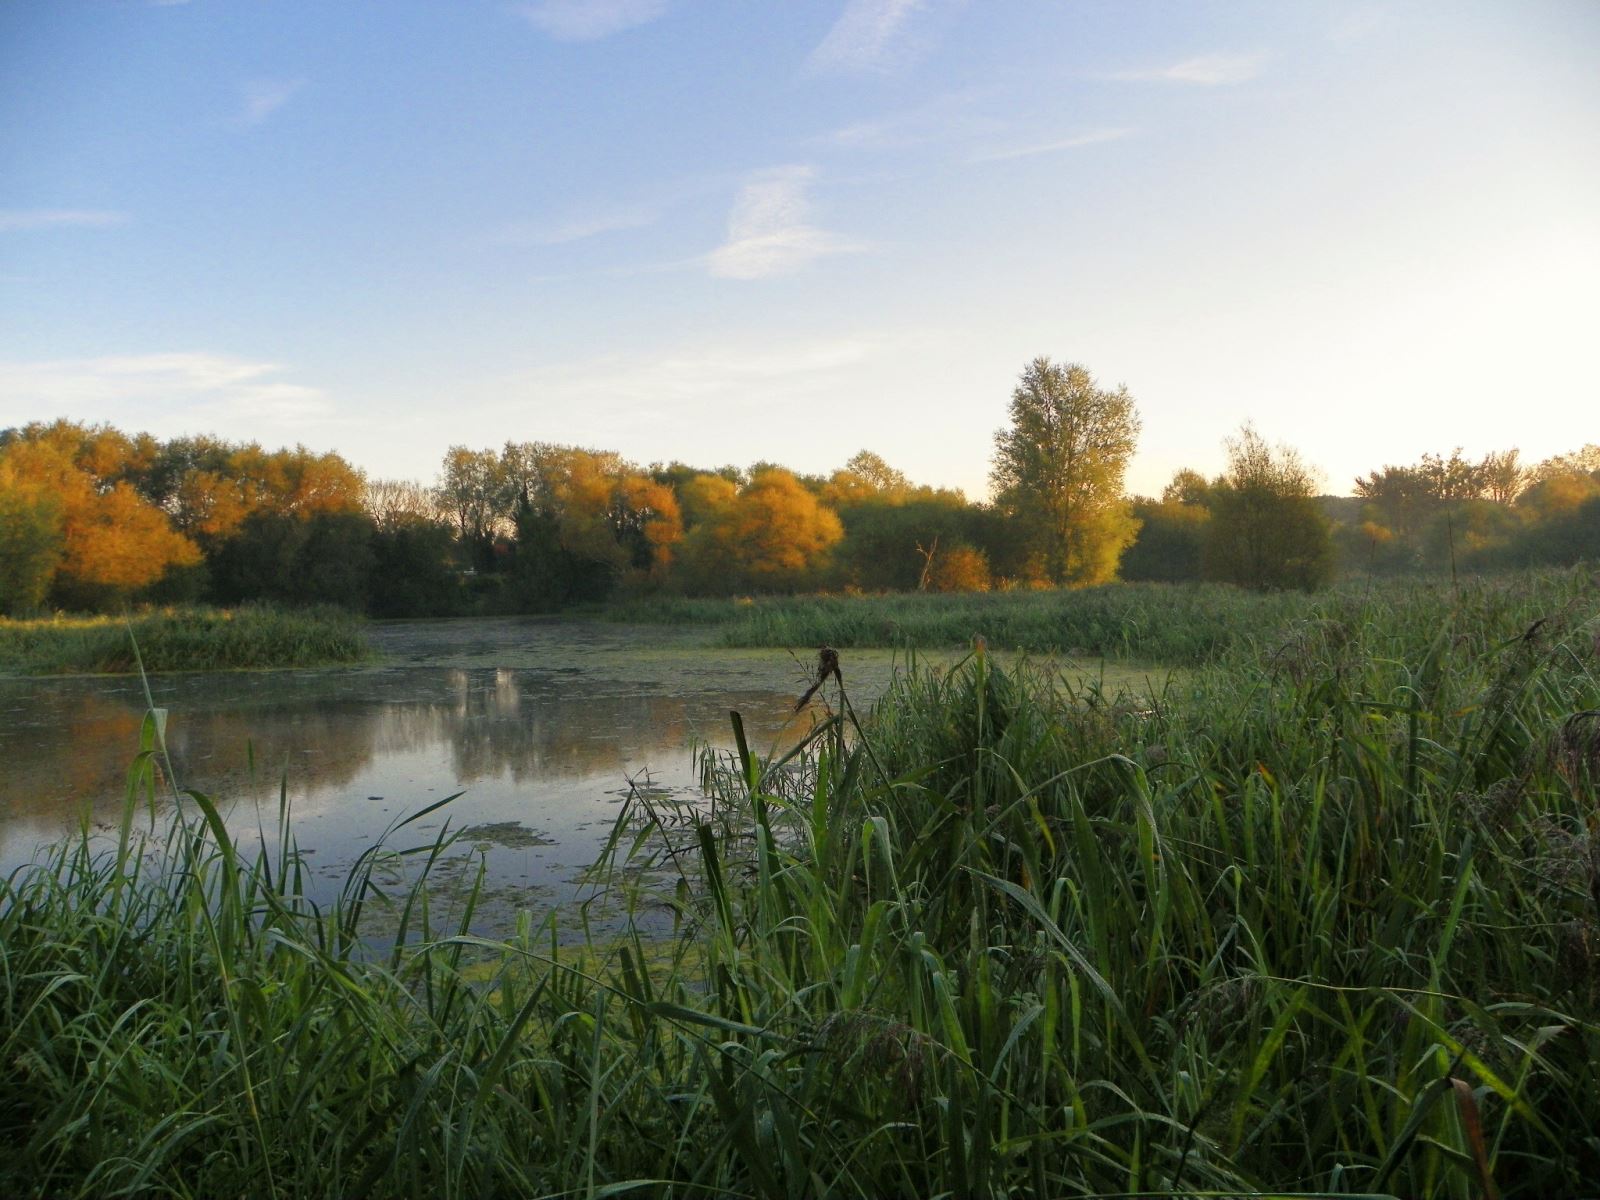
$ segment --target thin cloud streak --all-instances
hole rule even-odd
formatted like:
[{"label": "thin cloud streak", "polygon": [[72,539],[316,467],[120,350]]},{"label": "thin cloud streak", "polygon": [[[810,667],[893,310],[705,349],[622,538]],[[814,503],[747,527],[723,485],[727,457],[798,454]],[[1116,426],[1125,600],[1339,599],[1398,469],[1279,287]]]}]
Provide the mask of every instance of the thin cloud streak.
[{"label": "thin cloud streak", "polygon": [[689,413],[725,414],[754,407],[805,407],[835,396],[853,376],[895,349],[896,338],[873,333],[852,334],[804,340],[691,344],[647,353],[592,356],[482,382],[486,401],[469,407],[474,419],[487,430],[503,424],[504,414],[525,415],[531,402],[546,412],[566,414],[569,425],[551,434],[584,442],[609,437],[632,443],[647,429],[655,451],[676,454],[669,439],[680,434]]},{"label": "thin cloud streak", "polygon": [[849,0],[842,14],[806,61],[807,70],[818,73],[871,71],[884,69],[895,61],[896,42],[907,19],[918,9],[924,7],[924,0]]},{"label": "thin cloud streak", "polygon": [[810,224],[806,189],[816,173],[810,166],[792,165],[757,172],[743,185],[730,214],[727,241],[708,257],[709,273],[718,278],[749,280],[794,273],[822,257],[862,251],[867,247]]},{"label": "thin cloud streak", "polygon": [[851,150],[896,150],[1001,132],[1004,127],[1002,121],[970,112],[974,105],[995,94],[994,88],[971,88],[937,97],[923,104],[875,118],[856,122],[807,139],[812,145]]},{"label": "thin cloud streak", "polygon": [[240,124],[248,126],[259,125],[290,102],[305,86],[307,81],[303,79],[289,80],[257,80],[246,83],[241,89],[243,105],[237,119]]},{"label": "thin cloud streak", "polygon": [[331,413],[331,406],[321,389],[274,378],[286,369],[281,364],[253,361],[207,352],[171,352],[38,361],[0,361],[0,408],[26,410],[35,418],[59,414],[81,419],[124,419],[131,405],[142,411],[191,421],[246,420],[274,425],[288,425]]},{"label": "thin cloud streak", "polygon": [[1166,66],[1108,73],[1101,78],[1123,82],[1160,82],[1207,86],[1233,85],[1249,81],[1261,73],[1268,56],[1263,53],[1246,54],[1220,54],[1196,56]]},{"label": "thin cloud streak", "polygon": [[595,41],[656,20],[667,11],[667,0],[542,0],[541,3],[521,5],[519,11],[524,19],[542,32],[559,41],[578,42]]},{"label": "thin cloud streak", "polygon": [[511,246],[551,246],[566,245],[609,233],[645,228],[657,223],[659,212],[641,207],[604,210],[558,222],[516,222],[508,224],[495,233],[492,240],[495,244]]},{"label": "thin cloud streak", "polygon": [[55,209],[31,209],[27,210],[0,210],[0,232],[20,232],[62,228],[108,228],[127,224],[131,219],[127,213],[109,210]]},{"label": "thin cloud streak", "polygon": [[1133,130],[1125,128],[1114,128],[1101,130],[1045,143],[982,153],[973,156],[968,161],[973,164],[1007,161],[1049,154],[1122,140],[1132,134]]}]

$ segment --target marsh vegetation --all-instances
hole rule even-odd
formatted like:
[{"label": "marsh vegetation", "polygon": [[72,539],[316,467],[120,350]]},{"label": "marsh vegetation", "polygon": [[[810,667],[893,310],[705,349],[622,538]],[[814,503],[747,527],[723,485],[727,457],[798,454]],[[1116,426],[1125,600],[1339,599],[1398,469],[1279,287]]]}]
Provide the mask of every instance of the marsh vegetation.
[{"label": "marsh vegetation", "polygon": [[[425,879],[385,888],[364,856],[329,903],[310,904],[291,828],[260,850],[232,834],[210,798],[191,794],[163,844],[67,842],[0,893],[4,1181],[16,1194],[961,1196],[1240,1193],[1425,1196],[1574,1194],[1600,1171],[1600,854],[1593,827],[1600,770],[1600,621],[1593,575],[1574,572],[1494,584],[1342,595],[1139,699],[979,652],[947,669],[909,671],[860,719],[830,683],[828,712],[796,752],[767,757],[737,737],[698,805],[634,795],[619,814],[597,877],[623,892],[645,871],[683,884],[632,891],[634,905],[667,914],[673,933],[562,945],[558,915],[491,940],[470,933],[470,907],[440,922]],[[414,838],[424,812],[389,833],[388,848],[424,864],[445,852],[447,837]],[[362,933],[377,913],[391,933],[382,955]],[[149,728],[134,778],[160,749]]]},{"label": "marsh vegetation", "polygon": [[143,668],[150,671],[215,671],[360,663],[371,656],[359,618],[344,610],[328,607],[288,610],[252,604],[235,610],[192,607],[149,609],[127,616],[60,616],[37,619],[0,619],[0,674],[37,675],[73,673],[124,674]]}]

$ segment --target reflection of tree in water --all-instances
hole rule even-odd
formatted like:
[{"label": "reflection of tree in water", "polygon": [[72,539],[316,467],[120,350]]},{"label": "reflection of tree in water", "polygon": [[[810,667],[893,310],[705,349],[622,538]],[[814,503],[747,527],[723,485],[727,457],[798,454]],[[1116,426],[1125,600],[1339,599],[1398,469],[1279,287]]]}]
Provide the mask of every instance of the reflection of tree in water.
[{"label": "reflection of tree in water", "polygon": [[4,760],[5,783],[0,788],[0,815],[17,818],[37,818],[75,811],[84,799],[123,793],[128,769],[139,748],[139,731],[143,713],[114,698],[91,693],[65,697],[44,691],[4,704],[4,734],[0,741],[0,759]]},{"label": "reflection of tree in water", "polygon": [[347,785],[373,761],[376,726],[362,711],[334,701],[316,700],[302,707],[286,704],[240,711],[175,712],[169,722],[168,739],[176,770],[186,784],[229,793],[248,786],[250,758],[254,759],[256,784],[275,790],[286,777],[291,791]]},{"label": "reflection of tree in water", "polygon": [[[291,794],[345,787],[379,760],[401,756],[427,758],[434,747],[441,775],[449,770],[460,783],[506,775],[519,783],[553,777],[620,776],[625,770],[676,762],[698,736],[726,738],[726,709],[741,706],[754,736],[775,734],[792,699],[775,693],[665,695],[546,672],[488,669],[427,669],[322,679],[259,677],[189,681],[169,701],[168,743],[180,783],[227,798],[273,793],[286,773]],[[128,766],[136,753],[145,700],[136,684],[86,680],[0,696],[13,720],[0,731],[0,758],[13,765],[0,815],[61,818],[87,799],[115,802],[123,794]],[[252,751],[256,770],[253,789],[248,765]]]},{"label": "reflection of tree in water", "polygon": [[[450,671],[454,704],[443,725],[449,740],[456,777],[463,782],[505,774],[518,783],[555,776],[579,777],[624,771],[628,766],[685,754],[694,739],[714,720],[718,734],[730,698],[605,691],[575,680],[556,683],[511,670]],[[750,698],[772,709],[782,704],[784,698],[764,695]],[[421,729],[407,729],[407,744],[417,744]]]}]

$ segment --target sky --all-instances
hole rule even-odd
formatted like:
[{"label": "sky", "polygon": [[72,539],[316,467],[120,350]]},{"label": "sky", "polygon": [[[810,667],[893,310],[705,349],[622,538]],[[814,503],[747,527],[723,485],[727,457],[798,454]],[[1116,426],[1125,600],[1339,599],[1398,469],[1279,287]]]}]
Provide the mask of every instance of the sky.
[{"label": "sky", "polygon": [[1517,445],[1531,461],[1600,440],[1600,1],[1568,0],[1367,4],[1059,0],[607,0],[303,2],[9,0],[0,7],[0,427],[65,417],[168,437],[191,433],[337,451],[371,476],[433,480],[448,446],[548,440],[709,467],[766,460],[825,474],[868,447],[917,480],[985,497],[992,449],[1020,370],[1036,356],[1084,364],[1105,387],[1127,386],[1144,426],[1126,486],[1153,495],[1181,467],[1216,473],[1241,423],[1299,451],[1337,495],[1365,472],[1460,447],[1471,457]]}]

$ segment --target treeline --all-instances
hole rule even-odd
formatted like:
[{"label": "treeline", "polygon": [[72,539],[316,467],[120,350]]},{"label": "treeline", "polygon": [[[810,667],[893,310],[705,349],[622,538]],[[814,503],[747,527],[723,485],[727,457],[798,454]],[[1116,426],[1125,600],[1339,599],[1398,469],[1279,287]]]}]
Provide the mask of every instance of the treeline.
[{"label": "treeline", "polygon": [[873,454],[862,453],[828,477],[797,475],[771,463],[706,471],[678,463],[641,468],[612,453],[544,443],[508,443],[500,451],[451,447],[436,485],[366,478],[341,456],[189,436],[166,441],[63,420],[0,431],[0,613],[23,615],[45,610],[104,611],[132,603],[330,603],[380,616],[552,611],[626,594],[721,594],[854,587],[874,590],[987,588],[994,578],[983,544],[1004,548],[1004,522],[955,491],[915,486]]},{"label": "treeline", "polygon": [[[1390,465],[1355,480],[1352,497],[1314,496],[1309,474],[1291,451],[1270,452],[1248,428],[1240,441],[1230,443],[1230,471],[1213,480],[1191,470],[1178,471],[1159,498],[1135,497],[1132,511],[1140,523],[1139,535],[1120,562],[1123,579],[1164,582],[1209,577],[1274,586],[1315,586],[1336,573],[1388,575],[1480,572],[1600,560],[1600,444],[1526,465],[1515,448],[1470,462],[1458,448],[1448,456],[1425,455],[1414,465]],[[1221,527],[1240,524],[1239,509],[1268,506],[1267,497],[1295,496],[1296,504],[1276,507],[1274,518],[1256,521],[1254,535],[1246,539],[1218,537]]]},{"label": "treeline", "polygon": [[[917,485],[867,450],[828,475],[797,474],[772,463],[710,469],[675,463],[638,466],[613,453],[538,442],[507,442],[500,450],[451,447],[435,485],[369,479],[340,456],[194,436],[171,440],[61,421],[0,431],[0,610],[13,616],[48,610],[104,611],[132,603],[329,603],[378,616],[545,612],[627,596],[847,591],[976,591],[1105,578],[1066,576],[1047,521],[1029,518],[1027,489],[1002,490],[995,504],[974,503],[958,491]],[[1476,463],[1430,456],[1414,467],[1388,466],[1358,481],[1354,498],[1316,497],[1304,465],[1248,430],[1230,445],[1229,468],[1215,479],[1180,471],[1159,499],[1110,497],[1115,509],[1120,576],[1132,580],[1220,579],[1260,587],[1314,587],[1338,570],[1386,573],[1484,569],[1600,559],[1600,446],[1524,468],[1513,451]]]},{"label": "treeline", "polygon": [[998,514],[953,490],[917,486],[875,454],[864,450],[828,476],[797,474],[773,463],[704,469],[677,462],[640,467],[612,453],[544,443],[507,443],[500,451],[451,447],[435,488],[383,481],[369,487],[369,503],[380,526],[448,523],[475,603],[492,611],[546,611],[628,595],[768,593],[855,588],[874,591],[986,589],[997,573],[1019,568],[1026,555]]}]

